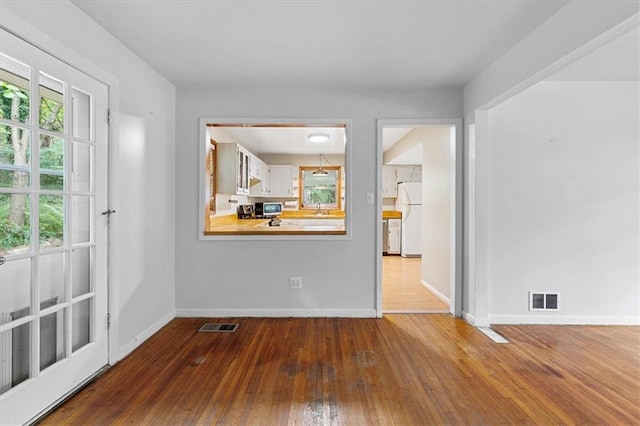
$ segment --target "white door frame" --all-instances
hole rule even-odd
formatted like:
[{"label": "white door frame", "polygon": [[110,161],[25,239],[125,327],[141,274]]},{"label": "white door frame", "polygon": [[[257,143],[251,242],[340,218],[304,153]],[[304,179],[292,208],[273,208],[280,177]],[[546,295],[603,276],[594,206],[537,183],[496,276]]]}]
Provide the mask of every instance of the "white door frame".
[{"label": "white door frame", "polygon": [[463,210],[463,134],[462,119],[377,119],[377,145],[376,154],[377,168],[376,172],[377,180],[376,225],[376,247],[375,251],[376,279],[376,317],[382,317],[382,229],[382,175],[383,157],[382,130],[385,126],[408,127],[452,126],[455,130],[455,143],[451,148],[451,160],[455,166],[452,174],[451,209],[452,216],[451,220],[454,224],[451,235],[451,255],[450,312],[457,317],[462,317],[462,274]]},{"label": "white door frame", "polygon": [[[119,91],[119,82],[116,77],[96,65],[84,56],[70,49],[47,34],[5,8],[2,8],[2,19],[0,27],[74,68],[88,75],[94,79],[108,86],[108,107],[111,118],[107,136],[108,144],[108,163],[107,170],[108,204],[111,209],[117,210],[119,195],[117,180],[119,141],[118,133]],[[108,232],[108,267],[107,288],[108,310],[111,320],[111,325],[108,331],[108,363],[112,365],[118,361],[118,350],[119,282],[117,256],[119,244],[118,236],[119,220],[112,220]]]}]

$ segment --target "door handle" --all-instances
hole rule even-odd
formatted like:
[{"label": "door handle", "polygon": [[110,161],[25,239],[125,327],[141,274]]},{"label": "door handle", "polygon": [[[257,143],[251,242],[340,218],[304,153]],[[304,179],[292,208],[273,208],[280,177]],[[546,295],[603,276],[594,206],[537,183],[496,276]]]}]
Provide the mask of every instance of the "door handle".
[{"label": "door handle", "polygon": [[6,257],[2,256],[0,256],[0,266],[4,265],[6,262]]},{"label": "door handle", "polygon": [[103,215],[108,215],[110,218],[110,215],[116,213],[116,211],[111,209],[109,209],[101,213]]}]

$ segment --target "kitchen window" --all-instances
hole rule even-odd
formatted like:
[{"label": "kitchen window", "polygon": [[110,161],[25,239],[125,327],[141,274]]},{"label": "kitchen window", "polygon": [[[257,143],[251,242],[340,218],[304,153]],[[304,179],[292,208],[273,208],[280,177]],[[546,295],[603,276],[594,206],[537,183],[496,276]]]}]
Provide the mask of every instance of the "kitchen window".
[{"label": "kitchen window", "polygon": [[305,209],[341,209],[341,171],[339,166],[328,166],[321,168],[328,174],[317,174],[318,167],[302,166],[300,169],[300,208]]}]

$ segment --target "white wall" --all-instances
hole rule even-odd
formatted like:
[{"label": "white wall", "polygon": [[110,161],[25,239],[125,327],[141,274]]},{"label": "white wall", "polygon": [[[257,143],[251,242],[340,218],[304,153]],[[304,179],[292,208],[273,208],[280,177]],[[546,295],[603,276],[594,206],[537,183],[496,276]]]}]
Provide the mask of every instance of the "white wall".
[{"label": "white wall", "polygon": [[465,198],[467,202],[464,221],[467,233],[473,233],[472,237],[467,236],[463,257],[463,268],[465,275],[463,294],[465,294],[463,310],[471,321],[480,324],[488,324],[488,256],[488,148],[489,144],[488,135],[487,110],[539,81],[638,24],[640,3],[628,2],[595,1],[591,2],[573,1],[565,6],[482,72],[464,87],[464,116],[466,125],[475,124],[474,146],[470,146],[469,134],[465,134]]},{"label": "white wall", "polygon": [[[178,315],[342,315],[375,316],[376,260],[375,234],[378,224],[375,204],[366,204],[366,192],[376,192],[376,118],[456,118],[462,114],[461,90],[454,88],[402,91],[298,88],[294,89],[231,89],[225,90],[179,89],[177,99],[177,131],[180,136],[176,152],[177,209],[176,214],[176,305]],[[350,240],[332,241],[199,241],[198,216],[198,117],[352,118],[353,152],[349,179],[353,193],[347,194],[353,219]],[[303,290],[289,290],[288,276],[303,277]]]},{"label": "white wall", "polygon": [[450,296],[451,272],[451,176],[452,169],[451,158],[451,148],[452,140],[450,127],[428,127],[416,129],[411,133],[418,132],[423,141],[422,176],[422,281],[434,290],[442,297],[448,300]]},{"label": "white wall", "polygon": [[[489,221],[488,248],[489,318],[491,322],[614,323],[638,323],[640,319],[639,252],[639,185],[638,176],[640,133],[638,125],[640,92],[638,82],[541,82],[489,111]],[[528,290],[561,293],[561,308],[559,312],[528,312]]]},{"label": "white wall", "polygon": [[114,107],[120,111],[114,118],[119,124],[119,148],[112,159],[112,187],[115,196],[110,205],[118,212],[114,215],[111,242],[117,246],[116,255],[110,259],[115,268],[110,284],[116,295],[116,309],[111,308],[118,337],[115,349],[118,359],[127,354],[161,324],[174,315],[174,217],[175,87],[68,1],[43,1],[39,2],[2,2],[2,24],[39,45],[47,45],[58,57],[80,59],[75,65],[82,67],[99,68],[117,79],[119,87],[119,102]]}]

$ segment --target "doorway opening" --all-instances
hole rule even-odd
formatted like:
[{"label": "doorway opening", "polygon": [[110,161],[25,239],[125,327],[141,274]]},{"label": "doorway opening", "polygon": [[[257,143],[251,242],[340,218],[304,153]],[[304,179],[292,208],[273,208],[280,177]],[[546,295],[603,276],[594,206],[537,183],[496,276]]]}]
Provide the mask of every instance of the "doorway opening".
[{"label": "doorway opening", "polygon": [[382,196],[379,201],[377,301],[378,317],[385,313],[451,313],[459,317],[461,300],[460,264],[461,236],[461,120],[378,120],[379,192]]}]

